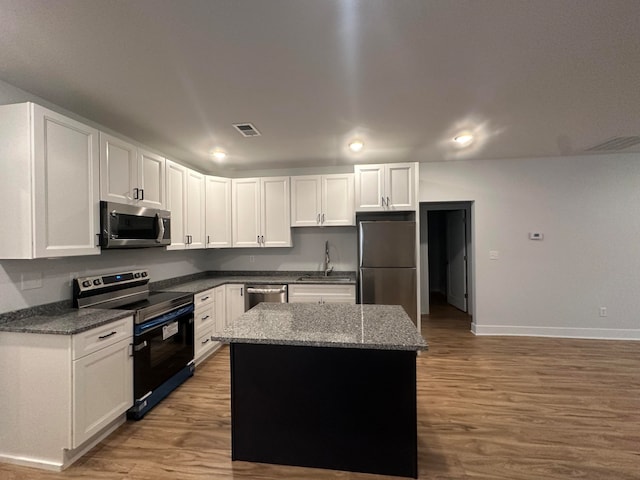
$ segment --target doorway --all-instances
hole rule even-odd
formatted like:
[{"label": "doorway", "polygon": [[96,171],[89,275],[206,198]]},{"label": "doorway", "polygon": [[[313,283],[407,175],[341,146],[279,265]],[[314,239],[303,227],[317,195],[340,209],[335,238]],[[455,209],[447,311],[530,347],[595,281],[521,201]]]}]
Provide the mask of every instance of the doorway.
[{"label": "doorway", "polygon": [[450,202],[442,203],[431,202],[420,204],[421,307],[421,314],[430,314],[432,301],[441,301],[471,316],[473,308],[472,259],[472,202]]}]

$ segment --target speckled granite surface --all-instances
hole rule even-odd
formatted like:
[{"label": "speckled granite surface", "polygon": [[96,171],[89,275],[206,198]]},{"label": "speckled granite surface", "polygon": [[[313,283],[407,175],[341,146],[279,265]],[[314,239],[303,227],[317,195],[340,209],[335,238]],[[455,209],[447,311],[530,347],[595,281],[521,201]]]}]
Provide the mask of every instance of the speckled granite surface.
[{"label": "speckled granite surface", "polygon": [[353,348],[395,350],[427,350],[427,345],[402,307],[386,305],[317,304],[282,304],[262,303],[243,314],[220,334],[211,338],[227,343],[242,343]]},{"label": "speckled granite surface", "polygon": [[[226,275],[219,275],[202,278],[196,280],[166,288],[163,290],[190,293],[197,293],[226,284],[240,283],[245,284],[293,284],[297,283],[304,284],[321,284],[356,285],[355,272],[337,272],[331,275],[334,277],[349,277],[349,281],[336,282],[326,278],[317,276],[317,272],[307,272],[284,272],[280,273],[268,272],[247,272],[240,275],[238,272],[230,272]],[[299,277],[313,275],[313,281],[299,281]]]},{"label": "speckled granite surface", "polygon": [[45,315],[38,315],[11,321],[10,322],[0,323],[0,332],[34,333],[41,334],[53,334],[70,335],[79,333],[131,315],[130,311],[121,310],[93,309],[82,309],[68,308],[58,312]]}]

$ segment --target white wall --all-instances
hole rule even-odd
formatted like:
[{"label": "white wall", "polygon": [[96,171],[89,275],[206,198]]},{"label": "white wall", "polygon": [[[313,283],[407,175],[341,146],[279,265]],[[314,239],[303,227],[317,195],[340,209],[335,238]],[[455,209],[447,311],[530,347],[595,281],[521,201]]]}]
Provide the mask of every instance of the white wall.
[{"label": "white wall", "polygon": [[207,259],[207,270],[255,270],[278,271],[294,271],[309,270],[318,271],[323,268],[325,241],[329,240],[331,263],[336,271],[355,271],[357,266],[357,227],[306,227],[304,228],[292,228],[292,234],[293,248],[262,248],[240,249],[226,249],[217,251]]},{"label": "white wall", "polygon": [[[637,153],[559,158],[438,162],[420,164],[420,198],[421,202],[474,201],[472,234],[475,262],[474,328],[477,334],[519,334],[640,339],[640,159]],[[530,241],[528,235],[532,230],[544,233],[544,241]],[[606,319],[599,316],[599,306],[606,306],[608,311]],[[497,260],[489,260],[490,249],[500,252]]]},{"label": "white wall", "polygon": [[[103,251],[101,255],[50,259],[22,260],[0,260],[0,313],[42,304],[71,299],[71,279],[78,276],[114,272],[132,269],[149,269],[151,281],[160,280],[200,272],[206,252],[202,250],[194,251],[166,251],[162,249],[136,249],[132,250],[115,250]],[[27,288],[37,284],[37,279],[41,279],[41,288]],[[23,279],[25,280],[27,289],[23,289]]]}]

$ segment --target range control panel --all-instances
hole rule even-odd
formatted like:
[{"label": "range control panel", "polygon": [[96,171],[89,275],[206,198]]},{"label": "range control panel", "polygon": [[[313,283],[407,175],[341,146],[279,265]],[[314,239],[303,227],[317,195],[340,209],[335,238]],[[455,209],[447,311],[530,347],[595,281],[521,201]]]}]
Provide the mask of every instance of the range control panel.
[{"label": "range control panel", "polygon": [[75,278],[75,285],[79,292],[84,292],[92,290],[96,290],[115,285],[117,285],[140,282],[142,281],[147,282],[149,281],[148,272],[147,270],[137,270],[135,271],[94,276],[81,277]]}]

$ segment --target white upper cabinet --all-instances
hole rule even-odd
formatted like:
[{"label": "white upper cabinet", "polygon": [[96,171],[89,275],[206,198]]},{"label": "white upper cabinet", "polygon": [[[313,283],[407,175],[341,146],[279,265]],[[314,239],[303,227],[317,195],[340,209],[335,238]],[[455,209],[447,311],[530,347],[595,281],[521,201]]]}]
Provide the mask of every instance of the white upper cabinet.
[{"label": "white upper cabinet", "polygon": [[0,223],[7,228],[0,229],[0,258],[11,259],[100,254],[100,249],[97,245],[97,235],[99,231],[99,132],[95,129],[32,103],[0,106],[0,157],[3,169],[0,178]]},{"label": "white upper cabinet", "polygon": [[159,155],[146,151],[142,149],[138,149],[138,186],[141,190],[138,194],[138,205],[160,209],[165,209],[166,205],[165,192],[165,158]]},{"label": "white upper cabinet", "polygon": [[186,224],[187,244],[189,248],[205,248],[205,176],[193,170],[187,169],[186,202]]},{"label": "white upper cabinet", "polygon": [[318,226],[334,226],[355,225],[354,198],[354,174],[334,174],[329,175],[291,176],[291,227]]},{"label": "white upper cabinet", "polygon": [[392,211],[417,210],[417,191],[418,163],[397,163],[395,164],[355,165],[355,187],[356,211]]},{"label": "white upper cabinet", "polygon": [[206,248],[223,248],[232,246],[231,225],[231,179],[212,176],[206,176],[205,181],[205,222]]},{"label": "white upper cabinet", "polygon": [[266,177],[262,178],[232,179],[232,205],[233,247],[291,247],[289,177]]},{"label": "white upper cabinet", "polygon": [[167,246],[168,250],[192,248],[204,248],[204,175],[187,168],[170,160],[166,160],[166,180],[167,208],[171,213],[171,245]]},{"label": "white upper cabinet", "polygon": [[100,196],[102,200],[161,209],[165,208],[164,176],[165,172],[165,160],[162,156],[146,151],[120,139],[102,132],[100,132]]}]

